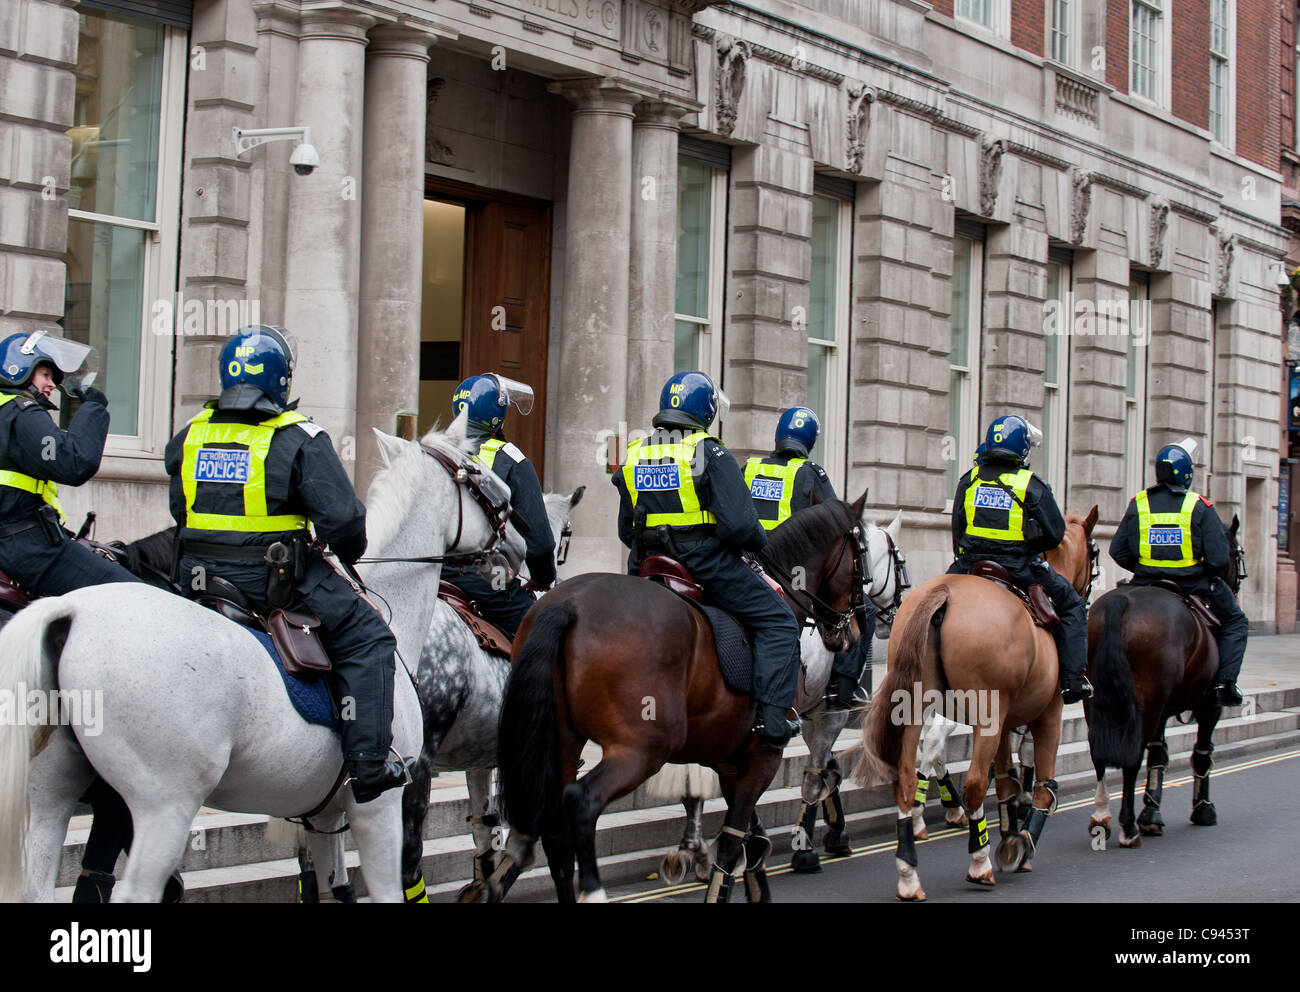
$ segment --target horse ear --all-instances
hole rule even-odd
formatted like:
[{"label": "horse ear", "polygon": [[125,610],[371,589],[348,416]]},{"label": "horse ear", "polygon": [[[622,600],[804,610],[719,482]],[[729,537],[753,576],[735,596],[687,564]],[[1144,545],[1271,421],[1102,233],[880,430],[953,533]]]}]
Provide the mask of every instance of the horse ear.
[{"label": "horse ear", "polygon": [[897,544],[901,530],[902,519],[901,514],[902,512],[900,508],[891,522],[885,529],[891,538]]},{"label": "horse ear", "polygon": [[380,457],[384,468],[390,467],[394,458],[400,453],[405,443],[402,439],[388,434],[376,428],[372,428],[377,440]]},{"label": "horse ear", "polygon": [[569,499],[570,508],[576,507],[581,500],[585,492],[585,484],[576,488],[571,495]]},{"label": "horse ear", "polygon": [[1239,529],[1240,523],[1238,515],[1235,512],[1228,533],[1230,538],[1235,539],[1236,536]]},{"label": "horse ear", "polygon": [[1098,505],[1094,504],[1084,521],[1084,530],[1090,537],[1097,522],[1099,514]]},{"label": "horse ear", "polygon": [[854,520],[860,520],[866,500],[867,500],[869,489],[864,489],[862,495],[851,504]]},{"label": "horse ear", "polygon": [[450,425],[444,435],[444,440],[449,444],[466,453],[470,453],[472,447],[467,437],[468,404],[462,406],[460,411]]}]

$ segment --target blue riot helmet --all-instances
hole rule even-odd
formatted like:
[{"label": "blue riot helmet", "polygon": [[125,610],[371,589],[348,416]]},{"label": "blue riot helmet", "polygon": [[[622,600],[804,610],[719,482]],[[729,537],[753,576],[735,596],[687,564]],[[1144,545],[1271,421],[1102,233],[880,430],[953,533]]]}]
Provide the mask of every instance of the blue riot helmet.
[{"label": "blue riot helmet", "polygon": [[1024,466],[1028,466],[1031,446],[1041,444],[1042,434],[1040,430],[1019,416],[1009,415],[994,420],[989,426],[984,444],[983,458],[1009,458]]},{"label": "blue riot helmet", "polygon": [[1191,486],[1193,471],[1193,457],[1196,447],[1195,441],[1189,438],[1179,443],[1163,447],[1156,456],[1156,481],[1177,489],[1186,490]]},{"label": "blue riot helmet", "polygon": [[[30,386],[36,368],[43,364],[50,368],[56,385],[62,385],[66,377],[76,376],[74,385],[84,387],[91,385],[97,371],[95,350],[88,345],[54,336],[42,329],[33,332],[12,334],[0,342],[0,385],[12,388],[22,388]],[[69,380],[69,388],[73,388],[74,380]]]},{"label": "blue riot helmet", "polygon": [[819,419],[813,411],[805,407],[796,407],[785,411],[779,418],[775,434],[776,450],[794,450],[805,458],[814,446],[819,435],[820,427]]},{"label": "blue riot helmet", "polygon": [[676,372],[665,384],[661,393],[660,412],[656,419],[682,426],[696,426],[707,431],[717,417],[725,417],[730,404],[728,398],[715,384],[708,374],[698,371]]},{"label": "blue riot helmet", "polygon": [[469,423],[493,433],[500,431],[503,427],[506,414],[512,403],[523,415],[527,415],[533,407],[534,393],[530,386],[493,373],[472,376],[461,383],[452,394],[452,411],[458,417],[462,410],[467,410],[467,419]]},{"label": "blue riot helmet", "polygon": [[291,382],[296,363],[292,348],[283,328],[260,324],[243,327],[223,345],[219,359],[222,393],[218,402],[219,408],[229,410],[261,409],[281,412],[288,407]]}]

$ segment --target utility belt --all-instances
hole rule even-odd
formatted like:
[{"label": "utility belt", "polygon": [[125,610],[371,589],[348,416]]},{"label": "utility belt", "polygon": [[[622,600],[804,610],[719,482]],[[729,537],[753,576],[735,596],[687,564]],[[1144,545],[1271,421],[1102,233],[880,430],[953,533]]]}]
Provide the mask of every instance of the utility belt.
[{"label": "utility belt", "polygon": [[646,526],[645,521],[648,514],[644,507],[637,507],[634,513],[634,549],[639,559],[644,559],[647,555],[667,552],[672,558],[680,558],[679,542],[695,542],[716,536],[716,524],[703,524],[675,527],[666,525]]},{"label": "utility belt", "polygon": [[46,503],[31,514],[12,523],[0,526],[0,538],[8,537],[34,529],[39,528],[52,548],[59,545],[69,538],[63,528],[58,513]]},{"label": "utility belt", "polygon": [[310,545],[310,539],[304,535],[262,546],[237,546],[185,539],[178,540],[176,560],[178,566],[181,558],[186,556],[205,560],[246,564],[265,564],[268,570],[267,601],[273,609],[288,609],[296,599],[296,586],[305,578]]}]

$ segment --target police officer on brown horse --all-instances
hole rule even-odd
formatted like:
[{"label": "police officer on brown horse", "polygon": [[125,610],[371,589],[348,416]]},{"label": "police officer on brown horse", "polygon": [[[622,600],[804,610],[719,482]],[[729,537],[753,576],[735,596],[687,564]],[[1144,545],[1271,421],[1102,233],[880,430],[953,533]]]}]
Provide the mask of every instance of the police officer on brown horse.
[{"label": "police officer on brown horse", "polygon": [[773,747],[782,748],[799,729],[785,714],[795,701],[799,665],[798,627],[790,607],[741,559],[740,551],[759,551],[768,543],[738,464],[709,428],[720,411],[724,416],[728,402],[709,376],[696,370],[674,374],[664,386],[650,437],[630,443],[625,466],[611,478],[620,494],[619,537],[630,549],[629,572],[635,575],[646,555],[669,555],[682,563],[704,590],[709,601],[739,618],[753,633],[754,685],[760,741]]}]

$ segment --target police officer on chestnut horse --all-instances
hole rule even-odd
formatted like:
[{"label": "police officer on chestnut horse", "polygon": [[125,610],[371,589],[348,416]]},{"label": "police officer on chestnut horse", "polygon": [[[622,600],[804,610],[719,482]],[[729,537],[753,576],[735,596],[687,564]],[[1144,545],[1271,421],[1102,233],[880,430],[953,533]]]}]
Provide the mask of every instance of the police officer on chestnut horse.
[{"label": "police officer on chestnut horse", "polygon": [[[770,532],[793,514],[815,502],[823,502],[839,498],[824,469],[809,458],[820,432],[820,424],[815,412],[805,407],[794,407],[782,413],[777,424],[774,450],[770,455],[749,457],[745,469],[745,479],[762,527]],[[868,701],[859,682],[870,659],[875,608],[869,597],[863,597],[865,611],[861,617],[861,637],[852,647],[835,654],[832,669],[833,690],[826,697],[828,710],[848,710]]]}]

